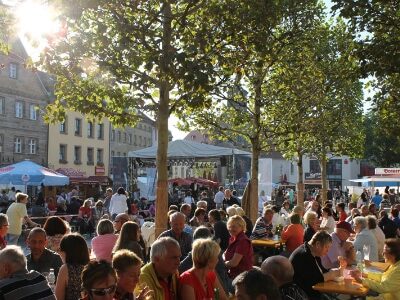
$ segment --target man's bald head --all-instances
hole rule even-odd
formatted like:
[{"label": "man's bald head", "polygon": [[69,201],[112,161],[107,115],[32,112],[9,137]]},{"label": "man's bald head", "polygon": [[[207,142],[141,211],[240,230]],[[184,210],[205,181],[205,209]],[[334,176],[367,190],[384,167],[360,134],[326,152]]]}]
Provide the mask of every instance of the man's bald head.
[{"label": "man's bald head", "polygon": [[269,274],[275,281],[279,287],[285,284],[293,281],[294,270],[292,265],[288,258],[280,255],[275,255],[277,256],[272,256],[265,259],[261,266],[261,271],[266,274]]}]

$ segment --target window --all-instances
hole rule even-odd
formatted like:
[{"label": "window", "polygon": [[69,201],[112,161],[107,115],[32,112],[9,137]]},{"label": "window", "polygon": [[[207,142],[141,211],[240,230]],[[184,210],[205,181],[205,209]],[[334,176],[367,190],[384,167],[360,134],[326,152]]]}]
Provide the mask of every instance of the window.
[{"label": "window", "polygon": [[74,149],[74,164],[81,164],[81,147],[79,146],[75,146]]},{"label": "window", "polygon": [[142,146],[142,136],[139,136],[139,146]]},{"label": "window", "polygon": [[5,114],[5,98],[0,96],[0,114]]},{"label": "window", "polygon": [[88,138],[93,138],[94,134],[93,126],[93,122],[88,122],[87,130],[87,134]]},{"label": "window", "polygon": [[35,105],[31,104],[30,104],[29,108],[30,108],[29,110],[30,120],[37,120],[37,109]]},{"label": "window", "polygon": [[29,139],[28,145],[29,147],[29,154],[36,154],[37,150],[36,152],[37,148],[37,143],[35,139]]},{"label": "window", "polygon": [[111,151],[111,157],[114,157],[115,156],[115,152],[113,151]]},{"label": "window", "polygon": [[92,148],[87,148],[87,164],[89,165],[93,165],[94,163],[94,149]]},{"label": "window", "polygon": [[62,163],[67,163],[67,145],[63,144],[60,144],[59,153],[59,162]]},{"label": "window", "polygon": [[138,136],[134,135],[134,146],[138,145],[137,144],[137,137]]},{"label": "window", "polygon": [[65,119],[63,122],[59,124],[59,132],[62,133],[66,134],[67,132],[67,123]]},{"label": "window", "polygon": [[112,129],[111,134],[111,141],[115,141],[115,131],[116,130]]},{"label": "window", "polygon": [[14,141],[14,152],[17,153],[22,153],[22,139],[20,137],[16,137]]},{"label": "window", "polygon": [[97,149],[97,161],[98,165],[99,163],[103,163],[103,149]]},{"label": "window", "polygon": [[310,173],[321,173],[321,171],[319,161],[314,159],[315,160],[310,160]]},{"label": "window", "polygon": [[4,139],[4,135],[0,134],[0,153],[3,152],[3,147]]},{"label": "window", "polygon": [[148,146],[152,146],[151,138],[148,138]]},{"label": "window", "polygon": [[15,103],[15,116],[18,118],[23,118],[23,102],[18,101],[16,102]]},{"label": "window", "polygon": [[123,156],[126,157],[128,155],[125,153],[123,153]]},{"label": "window", "polygon": [[127,134],[128,133],[124,132],[124,143],[128,142],[127,141]]},{"label": "window", "polygon": [[121,153],[119,152],[117,152],[117,157],[120,157],[121,155]]},{"label": "window", "polygon": [[75,119],[75,135],[77,136],[81,136],[81,124],[82,120],[80,119]]},{"label": "window", "polygon": [[97,139],[104,139],[104,124],[97,124]]},{"label": "window", "polygon": [[128,142],[131,146],[132,142],[132,134],[129,134],[128,137]]},{"label": "window", "polygon": [[16,63],[10,63],[9,68],[9,77],[13,79],[17,79],[18,77],[18,64]]},{"label": "window", "polygon": [[120,144],[121,140],[121,133],[119,130],[117,134],[118,136],[118,141]]}]

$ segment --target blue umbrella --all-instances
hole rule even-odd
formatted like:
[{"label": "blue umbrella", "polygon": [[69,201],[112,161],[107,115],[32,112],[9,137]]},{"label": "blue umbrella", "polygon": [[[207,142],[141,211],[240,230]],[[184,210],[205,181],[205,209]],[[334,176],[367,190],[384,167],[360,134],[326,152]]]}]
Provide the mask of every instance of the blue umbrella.
[{"label": "blue umbrella", "polygon": [[28,160],[26,160],[21,162],[4,167],[0,169],[0,184],[23,185],[38,186],[42,184],[45,186],[60,186],[69,184],[69,179],[68,177],[40,165]]}]

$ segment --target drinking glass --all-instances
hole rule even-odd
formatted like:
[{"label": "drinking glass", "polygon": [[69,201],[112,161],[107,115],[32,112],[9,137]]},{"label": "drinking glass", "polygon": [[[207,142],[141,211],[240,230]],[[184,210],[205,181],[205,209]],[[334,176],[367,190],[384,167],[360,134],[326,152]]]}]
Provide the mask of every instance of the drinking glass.
[{"label": "drinking glass", "polygon": [[368,245],[364,245],[363,247],[364,259],[366,260],[370,260],[370,246]]}]

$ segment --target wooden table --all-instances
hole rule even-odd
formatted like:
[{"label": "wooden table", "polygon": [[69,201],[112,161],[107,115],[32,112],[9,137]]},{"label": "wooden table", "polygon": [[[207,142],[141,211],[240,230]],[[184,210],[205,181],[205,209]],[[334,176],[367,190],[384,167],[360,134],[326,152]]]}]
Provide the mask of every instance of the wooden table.
[{"label": "wooden table", "polygon": [[255,246],[260,246],[272,248],[277,248],[281,247],[284,243],[281,239],[276,240],[274,239],[260,239],[256,240],[252,240],[252,245]]},{"label": "wooden table", "polygon": [[[313,286],[313,289],[325,293],[331,293],[344,294],[354,296],[358,296],[365,297],[370,290],[354,280],[353,279],[351,287],[346,286],[343,281],[339,282],[333,281],[329,281],[317,284]],[[368,273],[368,268],[373,272],[384,272],[389,268],[390,264],[383,262],[370,262],[371,266],[369,267],[366,267],[365,272]]]},{"label": "wooden table", "polygon": [[350,287],[345,285],[343,281],[339,282],[333,281],[328,281],[316,284],[313,287],[314,290],[324,293],[328,293],[345,294],[347,295],[364,297],[368,294],[369,289],[365,287],[353,280],[352,284]]}]

